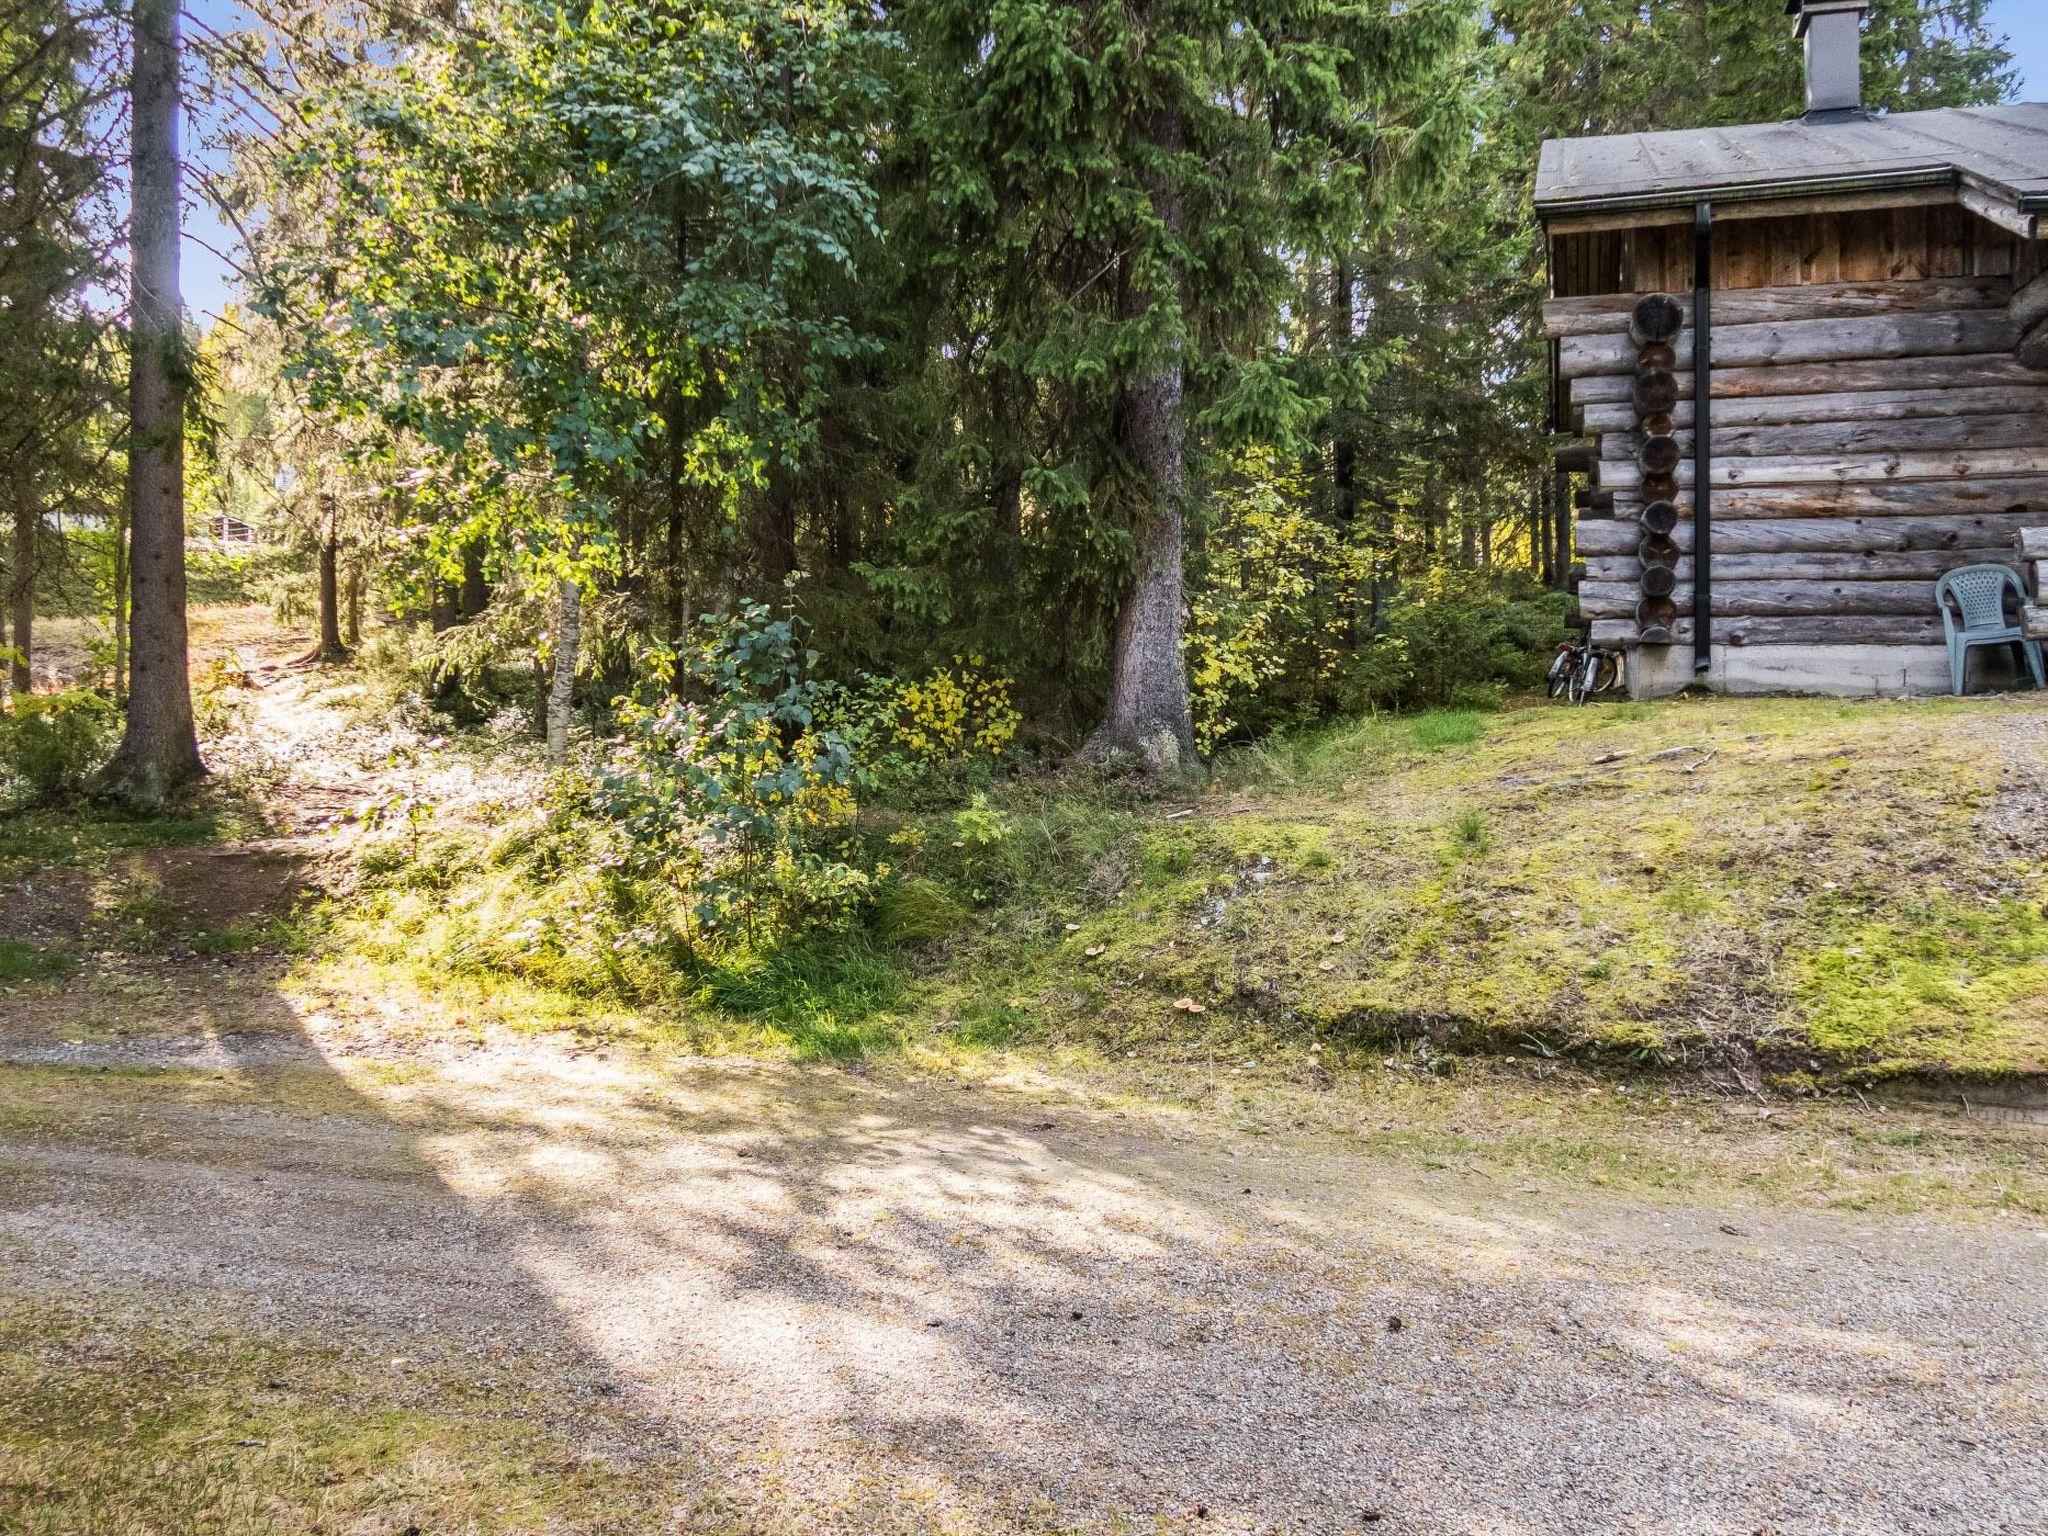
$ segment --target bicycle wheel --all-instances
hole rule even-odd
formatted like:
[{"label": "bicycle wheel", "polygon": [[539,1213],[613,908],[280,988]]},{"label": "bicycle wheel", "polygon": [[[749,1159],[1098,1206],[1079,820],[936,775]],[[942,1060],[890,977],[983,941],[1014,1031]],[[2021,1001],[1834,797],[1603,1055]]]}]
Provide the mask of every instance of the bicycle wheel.
[{"label": "bicycle wheel", "polygon": [[1554,658],[1547,672],[1548,696],[1554,701],[1567,691],[1571,674],[1574,668],[1575,652],[1561,649]]},{"label": "bicycle wheel", "polygon": [[1596,663],[1590,647],[1576,662],[1570,673],[1568,699],[1573,705],[1583,705],[1590,696]]},{"label": "bicycle wheel", "polygon": [[1592,692],[1612,692],[1619,684],[1620,678],[1619,658],[1615,653],[1601,652],[1597,658]]}]

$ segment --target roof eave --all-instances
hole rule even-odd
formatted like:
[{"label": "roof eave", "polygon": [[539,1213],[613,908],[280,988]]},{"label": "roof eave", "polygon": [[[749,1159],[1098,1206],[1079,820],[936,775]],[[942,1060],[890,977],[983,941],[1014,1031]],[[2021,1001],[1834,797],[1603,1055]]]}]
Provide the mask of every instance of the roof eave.
[{"label": "roof eave", "polygon": [[[1545,224],[1556,218],[1689,208],[1703,201],[1719,204],[1912,190],[1931,187],[1956,188],[1962,179],[1953,165],[1936,165],[1908,170],[1807,176],[1774,180],[1711,184],[1572,198],[1535,198],[1535,212]],[[2048,210],[2048,194],[2027,194],[2016,199],[2020,211]]]}]

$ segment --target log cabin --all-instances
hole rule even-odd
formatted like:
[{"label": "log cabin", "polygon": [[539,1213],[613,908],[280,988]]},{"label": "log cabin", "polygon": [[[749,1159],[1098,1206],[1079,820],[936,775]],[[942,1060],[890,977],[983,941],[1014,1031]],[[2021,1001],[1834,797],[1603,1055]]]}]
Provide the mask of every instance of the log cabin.
[{"label": "log cabin", "polygon": [[1553,140],[1542,147],[1535,194],[1548,252],[1555,502],[1562,527],[1574,502],[1580,612],[1595,642],[1627,650],[1631,693],[1650,697],[1701,682],[1714,689],[1854,694],[1946,691],[1947,669],[1933,587],[1944,570],[1974,562],[2021,563],[2020,531],[2048,521],[2048,103],[1871,114],[1860,103],[1860,31],[1867,0],[1793,0],[1786,8],[1806,61],[1807,112],[1772,124]]}]

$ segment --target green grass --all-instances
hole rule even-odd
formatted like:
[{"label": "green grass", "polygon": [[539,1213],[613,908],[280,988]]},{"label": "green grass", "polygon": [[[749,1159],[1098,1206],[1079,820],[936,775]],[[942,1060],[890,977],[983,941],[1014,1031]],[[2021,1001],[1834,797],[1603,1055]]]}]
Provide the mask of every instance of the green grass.
[{"label": "green grass", "polygon": [[858,940],[787,945],[710,971],[704,987],[705,999],[722,1012],[764,1026],[779,1036],[798,1059],[848,1059],[894,1043],[897,1031],[890,1014],[906,997],[906,978],[899,959]]},{"label": "green grass", "polygon": [[48,807],[10,812],[0,818],[0,880],[50,867],[95,867],[120,854],[162,848],[191,847],[214,843],[253,826],[254,816],[244,807],[224,804],[203,806],[190,812],[165,816],[139,816],[102,806],[66,809]]},{"label": "green grass", "polygon": [[[588,1451],[570,1429],[562,1382],[551,1389],[526,1384],[524,1373],[350,1352],[285,1336],[168,1327],[106,1312],[0,1295],[0,1527],[14,1536],[150,1536],[173,1531],[225,1536],[293,1536],[314,1530],[515,1532],[654,1529],[690,1483],[677,1461],[630,1468]],[[616,1422],[616,1411],[584,1388],[574,1400],[573,1419],[594,1428]]]},{"label": "green grass", "polygon": [[70,955],[53,947],[12,940],[0,940],[0,985],[28,981],[40,981],[64,975],[76,964]]}]

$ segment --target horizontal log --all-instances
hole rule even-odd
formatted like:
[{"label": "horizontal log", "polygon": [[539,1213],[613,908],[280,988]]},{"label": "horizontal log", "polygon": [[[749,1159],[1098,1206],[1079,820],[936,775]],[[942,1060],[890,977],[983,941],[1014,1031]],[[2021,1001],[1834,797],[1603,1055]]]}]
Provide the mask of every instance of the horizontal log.
[{"label": "horizontal log", "polygon": [[[1842,516],[1838,518],[1715,518],[1714,550],[1752,553],[1806,549],[1813,551],[1910,551],[1914,549],[2016,549],[2020,530],[2043,520],[2041,512],[1955,512],[1946,516]],[[1578,550],[1587,555],[1631,555],[1641,543],[1632,515],[1609,522],[1582,522],[1577,533]],[[1671,540],[1682,552],[1692,548],[1692,521],[1671,529]]]},{"label": "horizontal log", "polygon": [[2048,476],[1986,476],[1962,479],[1821,486],[1751,486],[1717,489],[1713,500],[1716,521],[1754,517],[1839,516],[1846,514],[1895,515],[2001,513],[2048,506]]},{"label": "horizontal log", "polygon": [[[1893,420],[2035,413],[2048,416],[2048,385],[1966,389],[1885,390],[1714,401],[1715,428],[1836,422],[1865,423]],[[1635,431],[1639,425],[1631,403],[1625,401],[1582,407],[1581,430],[1590,435]],[[1694,424],[1694,405],[1689,398],[1675,405],[1672,415],[1673,428],[1682,429]]]},{"label": "horizontal log", "polygon": [[1553,449],[1554,468],[1561,472],[1589,472],[1597,461],[1598,445],[1594,443],[1569,442],[1560,444]]},{"label": "horizontal log", "polygon": [[[1718,368],[1860,360],[1918,358],[2011,351],[2020,336],[2008,312],[2004,308],[1950,313],[1771,322],[1749,325],[1713,325],[1711,361]],[[1611,373],[1636,366],[1638,348],[1626,335],[1570,338],[1559,342],[1558,375],[1567,379]],[[1691,331],[1682,331],[1672,344],[1679,357],[1691,357]]]},{"label": "horizontal log", "polygon": [[[1719,291],[1712,296],[1715,322],[1730,324],[1909,313],[1964,311],[2005,305],[2012,293],[2011,279],[2001,276],[1908,281],[1811,284]],[[1543,306],[1545,335],[1552,338],[1616,333],[1625,329],[1640,297],[1632,293],[1546,300]]]},{"label": "horizontal log", "polygon": [[[2015,549],[2021,530],[2043,520],[2040,512],[1916,517],[1902,516],[1765,519],[1714,522],[1713,537],[1715,554],[1810,552],[1860,553]],[[1641,539],[1633,517],[1607,522],[1581,523],[1576,530],[1576,547],[1583,557],[1633,555]],[[1693,524],[1681,520],[1670,535],[1682,551],[1691,551]]]},{"label": "horizontal log", "polygon": [[[1710,470],[1714,486],[1802,486],[2023,476],[2048,476],[2048,443],[2033,447],[1942,452],[1891,452],[1715,458]],[[1602,459],[1596,470],[1600,487],[1620,492],[1641,487],[1645,478],[1639,466],[1631,461]],[[1680,463],[1674,476],[1681,487],[1691,485],[1695,466],[1688,458]]]},{"label": "horizontal log", "polygon": [[[2016,563],[2011,545],[1982,549],[1816,553],[1789,551],[1737,554],[1716,544],[1713,563],[1714,581],[1849,581],[1921,579],[1930,583],[1953,568],[1976,563]],[[1626,582],[1640,580],[1645,571],[1641,561],[1633,554],[1587,557],[1586,580],[1592,582]],[[1673,570],[1680,583],[1690,583],[1693,565],[1689,556],[1682,556]]]},{"label": "horizontal log", "polygon": [[[2048,415],[2007,414],[1810,423],[1786,426],[1721,426],[1717,416],[1714,444],[1715,457],[1757,457],[2023,447],[2048,444]],[[1600,442],[1602,458],[1642,460],[1651,443],[1672,442],[1681,454],[1690,455],[1694,433],[1683,429],[1667,440],[1625,432],[1604,434]]]},{"label": "horizontal log", "polygon": [[[1897,616],[1842,616],[1831,618],[1802,617],[1739,619],[1715,622],[1712,637],[1715,642],[1735,646],[1755,646],[1771,644],[1813,644],[1940,645],[1944,636],[1938,617],[1920,618]],[[1592,644],[1615,648],[1628,648],[1638,644],[1638,627],[1632,619],[1591,620],[1589,634]],[[1672,625],[1674,643],[1690,645],[1694,630],[1689,616]]]},{"label": "horizontal log", "polygon": [[[1712,612],[1718,617],[1827,616],[1837,614],[1890,615],[1937,614],[1932,581],[1769,581],[1723,580],[1717,573],[1711,593]],[[1633,582],[1586,580],[1578,591],[1580,611],[1594,619],[1633,615],[1643,594]],[[1677,586],[1669,596],[1681,614],[1693,611],[1693,589],[1689,583]]]},{"label": "horizontal log", "polygon": [[[2020,554],[2023,561],[2039,561],[2048,560],[2048,526],[2031,526],[2021,530],[2019,536]],[[2043,512],[2044,521],[2048,521],[2048,512]]]},{"label": "horizontal log", "polygon": [[[1960,356],[1925,356],[1718,369],[1712,375],[1715,400],[1869,391],[1941,388],[1993,388],[2003,386],[2040,386],[2044,379],[2007,352]],[[1571,394],[1574,406],[1631,401],[1636,377],[1632,368],[1572,379]],[[1680,369],[1675,381],[1679,399],[1692,398],[1691,369]]]}]

